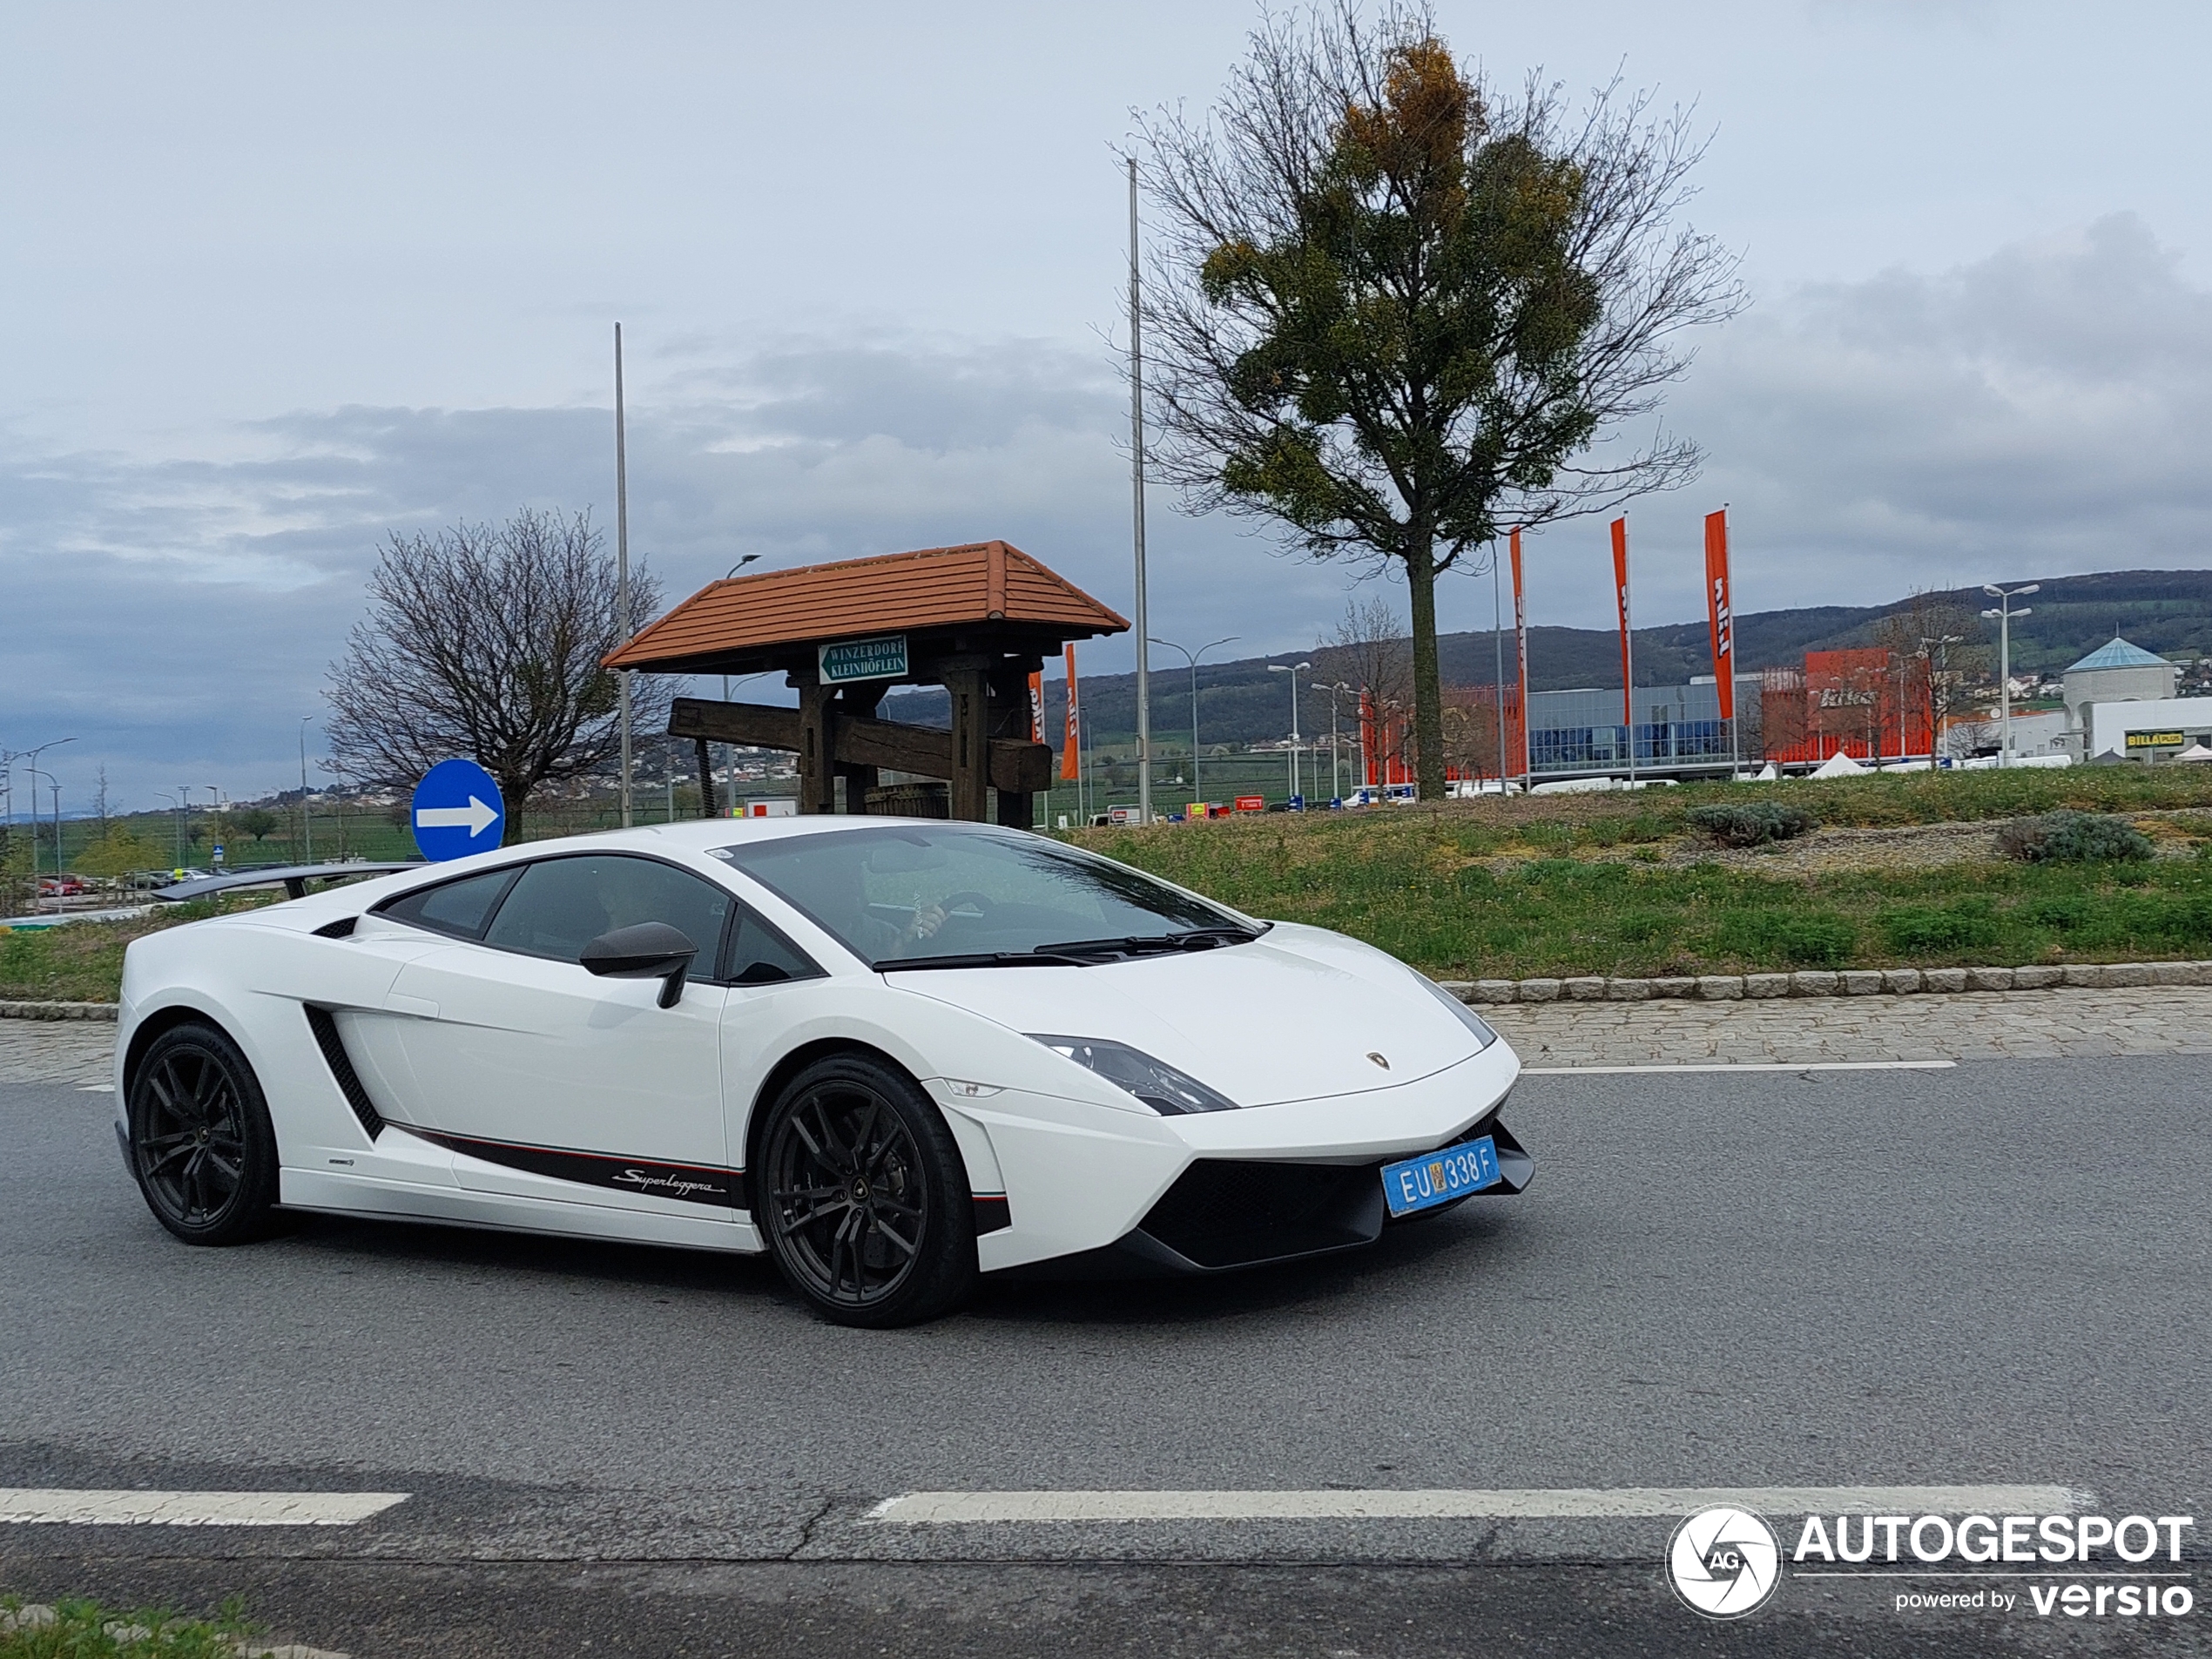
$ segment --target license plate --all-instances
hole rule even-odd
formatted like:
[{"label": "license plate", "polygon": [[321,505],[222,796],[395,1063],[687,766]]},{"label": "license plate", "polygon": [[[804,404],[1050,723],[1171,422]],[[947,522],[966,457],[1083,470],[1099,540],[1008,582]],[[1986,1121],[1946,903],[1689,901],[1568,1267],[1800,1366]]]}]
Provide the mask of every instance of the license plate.
[{"label": "license plate", "polygon": [[1487,1136],[1472,1142],[1460,1143],[1422,1157],[1386,1165],[1380,1170],[1387,1207],[1393,1216],[1403,1216],[1445,1204],[1497,1184],[1501,1178],[1494,1138]]}]

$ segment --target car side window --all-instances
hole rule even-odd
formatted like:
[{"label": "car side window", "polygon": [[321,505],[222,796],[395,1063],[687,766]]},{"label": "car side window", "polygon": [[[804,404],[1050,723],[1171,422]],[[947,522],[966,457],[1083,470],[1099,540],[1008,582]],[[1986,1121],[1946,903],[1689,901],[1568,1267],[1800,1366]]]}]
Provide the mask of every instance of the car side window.
[{"label": "car side window", "polygon": [[482,936],[489,916],[516,878],[516,868],[509,867],[409,892],[380,907],[379,914],[391,919],[458,938],[475,940]]},{"label": "car side window", "polygon": [[482,937],[486,945],[552,960],[576,962],[590,941],[611,930],[650,921],[664,922],[685,934],[699,950],[694,963],[700,979],[711,976],[734,899],[727,891],[682,869],[647,858],[606,854],[547,858],[527,865]]},{"label": "car side window", "polygon": [[762,985],[821,976],[824,971],[795,946],[744,906],[739,904],[732,940],[727,977],[735,985]]}]

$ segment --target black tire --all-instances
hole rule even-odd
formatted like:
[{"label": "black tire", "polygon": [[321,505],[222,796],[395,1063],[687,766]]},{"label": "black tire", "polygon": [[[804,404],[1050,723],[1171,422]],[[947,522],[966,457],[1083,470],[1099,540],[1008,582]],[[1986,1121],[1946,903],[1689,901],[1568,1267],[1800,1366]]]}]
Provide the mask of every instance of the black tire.
[{"label": "black tire", "polygon": [[132,1171],[154,1217],[177,1238],[193,1244],[225,1245],[253,1241],[276,1231],[280,1162],[264,1096],[247,1059],[227,1035],[211,1024],[192,1022],[173,1028],[156,1038],[140,1061],[131,1084],[127,1114]]},{"label": "black tire", "polygon": [[785,1279],[826,1319],[849,1325],[880,1329],[922,1322],[953,1308],[971,1292],[977,1273],[973,1202],[957,1147],[940,1115],[908,1077],[885,1062],[858,1054],[819,1060],[792,1078],[771,1105],[760,1136],[754,1217]]}]

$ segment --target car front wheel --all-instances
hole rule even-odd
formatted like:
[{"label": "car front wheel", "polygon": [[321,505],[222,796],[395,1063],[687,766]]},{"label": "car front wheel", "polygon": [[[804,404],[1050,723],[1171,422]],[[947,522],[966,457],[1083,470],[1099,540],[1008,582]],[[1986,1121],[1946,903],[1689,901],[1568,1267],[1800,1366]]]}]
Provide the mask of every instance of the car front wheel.
[{"label": "car front wheel", "polygon": [[918,1323],[948,1310],[967,1297],[977,1275],[973,1206],[958,1149],[935,1109],[906,1076],[881,1062],[854,1054],[818,1061],[794,1077],[772,1103],[762,1133],[755,1204],[766,1243],[786,1279],[825,1318],[847,1325],[886,1327]]},{"label": "car front wheel", "polygon": [[195,1244],[219,1245],[246,1242],[273,1231],[279,1181],[277,1149],[264,1097],[250,1064],[233,1040],[212,1025],[193,1022],[174,1028],[156,1038],[137,1069],[128,1096],[128,1128],[132,1170],[155,1217],[176,1237]]}]

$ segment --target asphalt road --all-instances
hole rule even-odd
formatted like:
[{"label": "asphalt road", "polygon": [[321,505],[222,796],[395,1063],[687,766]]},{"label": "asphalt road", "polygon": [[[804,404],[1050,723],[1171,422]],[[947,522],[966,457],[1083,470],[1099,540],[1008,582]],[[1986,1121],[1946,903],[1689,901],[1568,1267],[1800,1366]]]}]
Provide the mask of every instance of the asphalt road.
[{"label": "asphalt road", "polygon": [[1709,1625],[1676,1605],[1658,1571],[1669,1521],[1298,1521],[885,1526],[866,1514],[909,1490],[1618,1487],[2054,1483],[2094,1494],[2104,1514],[2203,1514],[2194,1555],[2211,1539],[2212,1119],[2202,1059],[2114,1059],[1968,1064],[1954,1070],[1530,1077],[1507,1116],[1539,1162],[1531,1191],[1393,1231],[1373,1251],[1309,1268],[1208,1283],[988,1289],[968,1313],[914,1332],[857,1333],[814,1322],[761,1264],[435,1229],[311,1220],[279,1242],[229,1252],[187,1250],[159,1231],[123,1174],[106,1121],[111,1096],[65,1088],[0,1087],[0,1487],[386,1490],[409,1500],[361,1527],[300,1529],[0,1527],[0,1589],[206,1606],[235,1588],[288,1634],[361,1655],[565,1652],[1073,1653],[1836,1652],[2205,1650],[2212,1613],[2149,1626],[1896,1614],[1887,1584],[1794,1582],[1746,1625]]}]

